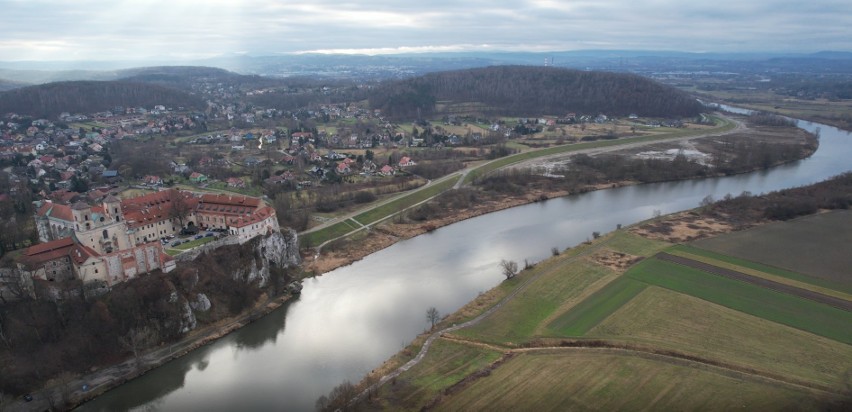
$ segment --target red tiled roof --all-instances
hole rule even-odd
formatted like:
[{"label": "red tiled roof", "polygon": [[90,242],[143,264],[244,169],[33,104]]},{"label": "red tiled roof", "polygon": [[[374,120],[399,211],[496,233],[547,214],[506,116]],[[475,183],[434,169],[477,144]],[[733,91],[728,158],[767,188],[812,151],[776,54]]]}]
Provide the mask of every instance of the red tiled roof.
[{"label": "red tiled roof", "polygon": [[67,237],[56,240],[31,246],[24,251],[24,255],[28,256],[32,256],[51,251],[72,246],[74,243],[72,237]]},{"label": "red tiled roof", "polygon": [[248,216],[232,217],[228,219],[228,224],[233,227],[238,228],[244,227],[252,224],[260,222],[269,217],[275,214],[274,209],[268,206],[259,209],[255,212]]},{"label": "red tiled roof", "polygon": [[74,262],[79,265],[85,263],[89,258],[98,256],[97,252],[96,252],[88,247],[81,244],[76,244],[68,251],[69,255]]},{"label": "red tiled roof", "polygon": [[50,202],[46,202],[41,206],[37,212],[38,216],[50,217],[61,220],[68,221],[73,221],[73,216],[71,211],[71,207],[67,205],[58,204]]},{"label": "red tiled roof", "polygon": [[200,203],[209,204],[239,206],[247,206],[253,208],[260,206],[260,199],[246,196],[238,196],[219,194],[203,194],[200,199]]}]

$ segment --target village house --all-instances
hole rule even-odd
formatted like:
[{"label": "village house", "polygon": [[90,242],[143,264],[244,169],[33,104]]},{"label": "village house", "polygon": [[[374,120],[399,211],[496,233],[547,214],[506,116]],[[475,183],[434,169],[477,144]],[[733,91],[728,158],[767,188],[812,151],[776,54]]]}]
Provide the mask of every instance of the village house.
[{"label": "village house", "polygon": [[400,160],[398,164],[399,167],[404,167],[413,166],[417,164],[408,156],[403,156]]}]

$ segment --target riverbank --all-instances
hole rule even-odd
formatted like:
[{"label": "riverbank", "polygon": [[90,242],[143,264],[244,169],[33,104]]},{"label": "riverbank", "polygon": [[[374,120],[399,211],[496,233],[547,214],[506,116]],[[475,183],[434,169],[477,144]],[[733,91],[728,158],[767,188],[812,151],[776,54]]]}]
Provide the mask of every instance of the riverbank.
[{"label": "riverbank", "polygon": [[[595,182],[586,184],[574,190],[566,190],[561,188],[524,186],[525,193],[511,195],[490,193],[488,199],[481,199],[462,208],[445,208],[439,216],[417,222],[404,222],[404,219],[394,218],[349,238],[336,241],[322,249],[322,253],[317,255],[311,251],[304,256],[305,270],[317,276],[353,263],[400,241],[415,237],[454,223],[510,208],[554,198],[585,193],[597,190],[644,184],[634,180],[607,181],[604,177]],[[653,183],[720,177],[748,173],[797,161],[810,157],[818,149],[818,140],[812,136],[795,129],[796,133],[778,133],[780,144],[801,146],[800,157],[773,162],[768,166],[755,159],[750,166],[731,173],[716,173],[686,176],[682,178],[648,182]],[[764,144],[770,134],[763,130],[754,130],[752,138],[756,144]],[[710,152],[710,138],[693,138],[685,142],[694,142],[706,152]],[[617,151],[616,153],[633,158],[638,157],[643,148],[636,147]],[[650,146],[663,151],[681,143],[662,142]],[[740,139],[748,138],[750,129],[739,129],[735,136]],[[526,162],[528,167],[536,167],[540,161]]]},{"label": "riverbank", "polygon": [[[622,373],[635,373],[627,364],[649,354],[665,357],[646,367],[658,370],[666,363],[676,363],[680,369],[678,381],[699,394],[738,394],[738,402],[783,406],[788,398],[754,397],[754,393],[775,393],[810,404],[838,406],[847,395],[837,377],[845,372],[835,359],[852,356],[842,341],[826,341],[807,330],[809,323],[793,326],[758,310],[730,304],[730,299],[774,299],[774,295],[746,298],[726,289],[723,298],[665,284],[655,276],[643,277],[637,266],[655,264],[664,250],[685,253],[674,244],[701,238],[710,238],[768,224],[766,209],[790,200],[813,200],[816,214],[782,223],[787,229],[804,227],[828,209],[846,208],[826,198],[851,199],[849,174],[820,183],[760,196],[731,199],[639,223],[561,253],[538,263],[473,300],[382,364],[357,385],[360,394],[349,397],[363,410],[418,410],[442,404],[445,408],[458,409],[474,395],[490,408],[520,397],[534,403],[557,387],[551,385],[557,378],[561,388],[586,381],[593,372],[564,375],[564,368],[537,371],[547,379],[506,396],[504,390],[517,384],[502,385],[515,373],[527,372],[522,365],[503,362],[508,354],[521,355],[534,351],[546,351],[553,362],[571,363],[573,359],[607,348],[626,348],[632,352],[617,362]],[[637,389],[607,373],[593,376],[597,383],[625,390],[617,397],[648,406],[670,395],[671,381],[664,380],[646,385],[641,372],[633,379],[644,382]],[[728,265],[757,276],[789,282],[772,267],[738,261],[717,261],[713,264]],[[602,259],[614,253],[643,264],[614,267]],[[591,384],[568,392],[573,396],[599,396]],[[636,391],[660,393],[650,404],[633,396]],[[788,234],[786,242],[811,243],[795,234]],[[636,290],[627,296],[618,291],[627,283]],[[610,367],[612,360],[595,363],[592,369]],[[475,381],[480,387],[466,395],[461,393]],[[568,321],[586,325],[579,329],[564,328]],[[712,396],[712,404],[724,404],[725,397]],[[835,235],[846,232],[842,225],[834,225]],[[776,335],[785,336],[798,343],[770,338]],[[718,381],[718,385],[702,386],[708,379]],[[765,353],[783,353],[783,362],[773,356]],[[729,347],[733,339],[745,348]],[[662,326],[666,327],[656,336],[649,334]],[[796,301],[810,309],[810,300]],[[682,228],[699,230],[693,233],[681,233]],[[600,313],[588,308],[600,304]],[[710,276],[704,282],[719,282]],[[605,309],[615,301],[615,309]],[[841,311],[836,316],[849,316]]]},{"label": "riverbank", "polygon": [[85,375],[62,379],[53,379],[42,389],[31,393],[33,400],[29,402],[20,401],[4,406],[4,411],[23,411],[57,409],[62,410],[71,410],[131,380],[139,377],[171,361],[186,355],[197,349],[210,344],[227,335],[257,320],[280,307],[294,297],[290,293],[274,297],[263,297],[248,311],[236,316],[224,319],[194,330],[177,342],[167,345],[163,345],[140,355],[138,359],[132,358],[118,364],[101,368]]}]

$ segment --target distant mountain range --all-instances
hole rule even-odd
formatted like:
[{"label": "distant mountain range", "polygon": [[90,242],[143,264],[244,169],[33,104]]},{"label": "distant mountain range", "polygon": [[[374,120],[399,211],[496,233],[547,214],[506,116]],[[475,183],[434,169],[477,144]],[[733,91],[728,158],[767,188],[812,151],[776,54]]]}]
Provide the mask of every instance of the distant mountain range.
[{"label": "distant mountain range", "polygon": [[[227,55],[207,59],[178,62],[184,66],[205,66],[225,69],[236,73],[276,77],[301,76],[371,80],[411,77],[432,72],[499,65],[545,65],[581,69],[636,72],[641,74],[670,71],[723,71],[735,73],[777,71],[791,72],[852,73],[852,52],[828,51],[813,53],[698,53],[662,51],[607,50],[583,50],[555,52],[470,52],[381,55],[301,54],[267,56]],[[176,62],[162,61],[124,61],[0,62],[0,79],[34,84],[68,80],[114,80],[131,76],[125,69],[151,65],[174,66]]]}]

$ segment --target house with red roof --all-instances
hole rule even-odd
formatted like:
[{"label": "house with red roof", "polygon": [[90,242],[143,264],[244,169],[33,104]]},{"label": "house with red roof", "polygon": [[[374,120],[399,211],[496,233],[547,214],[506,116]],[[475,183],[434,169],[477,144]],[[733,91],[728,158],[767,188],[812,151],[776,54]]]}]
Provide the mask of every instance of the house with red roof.
[{"label": "house with red roof", "polygon": [[231,177],[226,180],[226,182],[228,187],[239,188],[243,188],[245,187],[245,183],[243,179],[235,177]]},{"label": "house with red roof", "polygon": [[389,165],[385,165],[380,169],[379,173],[385,176],[392,176],[394,173],[394,168]]},{"label": "house with red roof", "polygon": [[143,179],[143,184],[150,187],[154,187],[161,186],[163,185],[163,181],[159,176],[153,175],[146,175]]},{"label": "house with red roof", "polygon": [[398,164],[399,167],[404,167],[413,166],[417,164],[408,156],[403,156],[400,160]]}]

